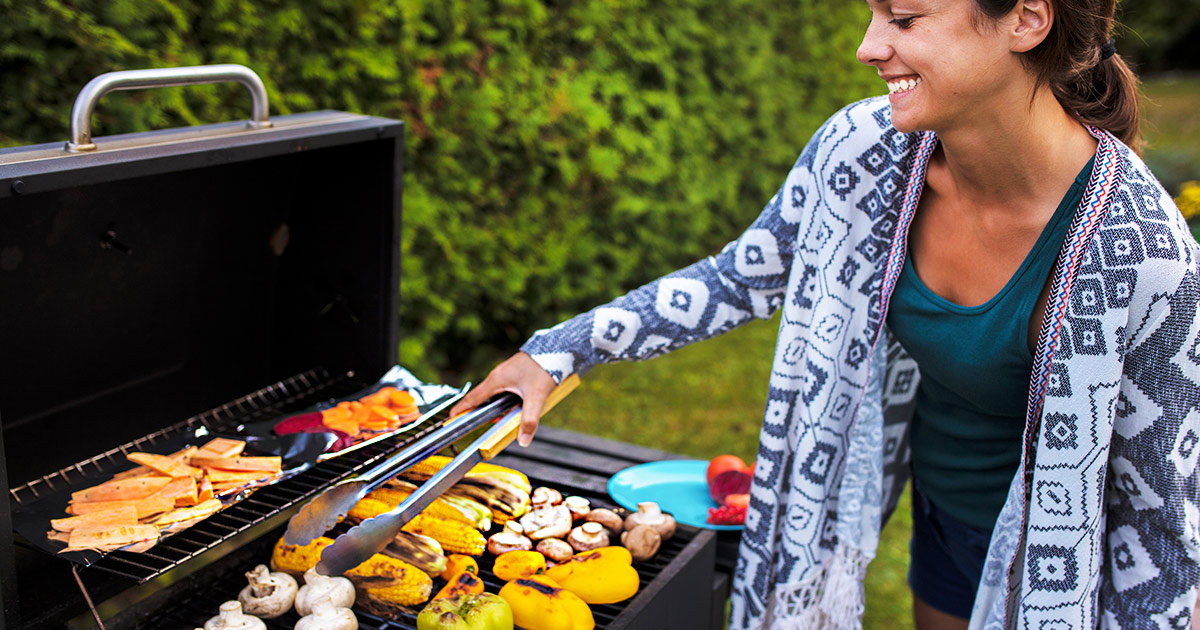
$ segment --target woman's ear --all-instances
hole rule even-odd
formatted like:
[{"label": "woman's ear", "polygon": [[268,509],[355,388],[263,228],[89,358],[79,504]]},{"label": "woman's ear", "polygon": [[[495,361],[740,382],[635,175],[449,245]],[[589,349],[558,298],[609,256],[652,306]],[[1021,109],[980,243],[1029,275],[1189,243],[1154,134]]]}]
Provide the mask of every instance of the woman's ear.
[{"label": "woman's ear", "polygon": [[1018,53],[1029,52],[1047,38],[1053,24],[1054,16],[1053,6],[1049,0],[1019,0],[1013,10],[1013,25],[1010,32],[1012,39],[1011,51]]}]

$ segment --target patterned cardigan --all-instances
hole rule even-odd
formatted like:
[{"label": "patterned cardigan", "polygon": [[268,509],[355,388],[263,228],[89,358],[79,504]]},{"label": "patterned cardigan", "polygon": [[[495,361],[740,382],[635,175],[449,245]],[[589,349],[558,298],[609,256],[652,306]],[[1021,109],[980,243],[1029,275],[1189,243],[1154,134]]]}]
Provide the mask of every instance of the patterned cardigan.
[{"label": "patterned cardigan", "polygon": [[[862,577],[908,474],[907,432],[919,370],[883,326],[890,297],[906,256],[907,236],[937,137],[932,133],[904,134],[893,129],[885,97],[854,103],[829,119],[810,141],[781,188],[752,226],[716,255],[636,289],[629,294],[535,335],[522,348],[557,379],[608,361],[649,358],[783,309],[753,485],[736,571],[730,628],[858,628],[864,607]],[[1094,170],[1056,265],[1032,372],[1022,461],[994,530],[970,625],[972,629],[1081,630],[1088,628],[1187,628],[1200,581],[1200,502],[1197,471],[1200,435],[1200,252],[1176,207],[1139,158],[1110,134],[1091,128],[1099,143]]]}]

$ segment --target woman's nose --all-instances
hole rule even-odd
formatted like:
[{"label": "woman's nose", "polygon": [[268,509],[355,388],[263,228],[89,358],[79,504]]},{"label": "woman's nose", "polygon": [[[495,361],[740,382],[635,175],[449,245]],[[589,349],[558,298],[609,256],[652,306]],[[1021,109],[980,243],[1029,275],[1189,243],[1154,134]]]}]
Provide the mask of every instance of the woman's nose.
[{"label": "woman's nose", "polygon": [[861,43],[856,52],[857,60],[866,65],[875,65],[889,58],[893,52],[891,46],[885,40],[882,21],[873,17],[866,29]]}]

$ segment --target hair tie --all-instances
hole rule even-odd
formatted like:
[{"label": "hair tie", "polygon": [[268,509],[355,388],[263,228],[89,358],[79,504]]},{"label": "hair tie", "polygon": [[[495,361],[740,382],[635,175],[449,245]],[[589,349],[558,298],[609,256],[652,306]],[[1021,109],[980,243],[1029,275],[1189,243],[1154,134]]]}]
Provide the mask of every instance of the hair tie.
[{"label": "hair tie", "polygon": [[1101,55],[1099,60],[1103,61],[1106,60],[1113,56],[1116,52],[1115,40],[1111,38],[1100,48]]}]

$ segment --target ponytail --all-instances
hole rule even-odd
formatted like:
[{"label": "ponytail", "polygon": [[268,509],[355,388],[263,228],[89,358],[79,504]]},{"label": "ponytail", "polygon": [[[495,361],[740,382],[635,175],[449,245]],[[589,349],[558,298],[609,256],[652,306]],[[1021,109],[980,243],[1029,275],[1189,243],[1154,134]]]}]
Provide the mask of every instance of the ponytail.
[{"label": "ponytail", "polygon": [[[1026,66],[1035,73],[1039,82],[1049,85],[1052,92],[1067,112],[1081,122],[1107,130],[1135,151],[1140,153],[1141,143],[1138,92],[1139,82],[1134,72],[1112,48],[1111,34],[1116,0],[1051,0],[1055,9],[1054,24],[1046,39],[1023,56]],[[1011,11],[1018,0],[975,0],[977,8],[992,19],[997,19]]]}]

